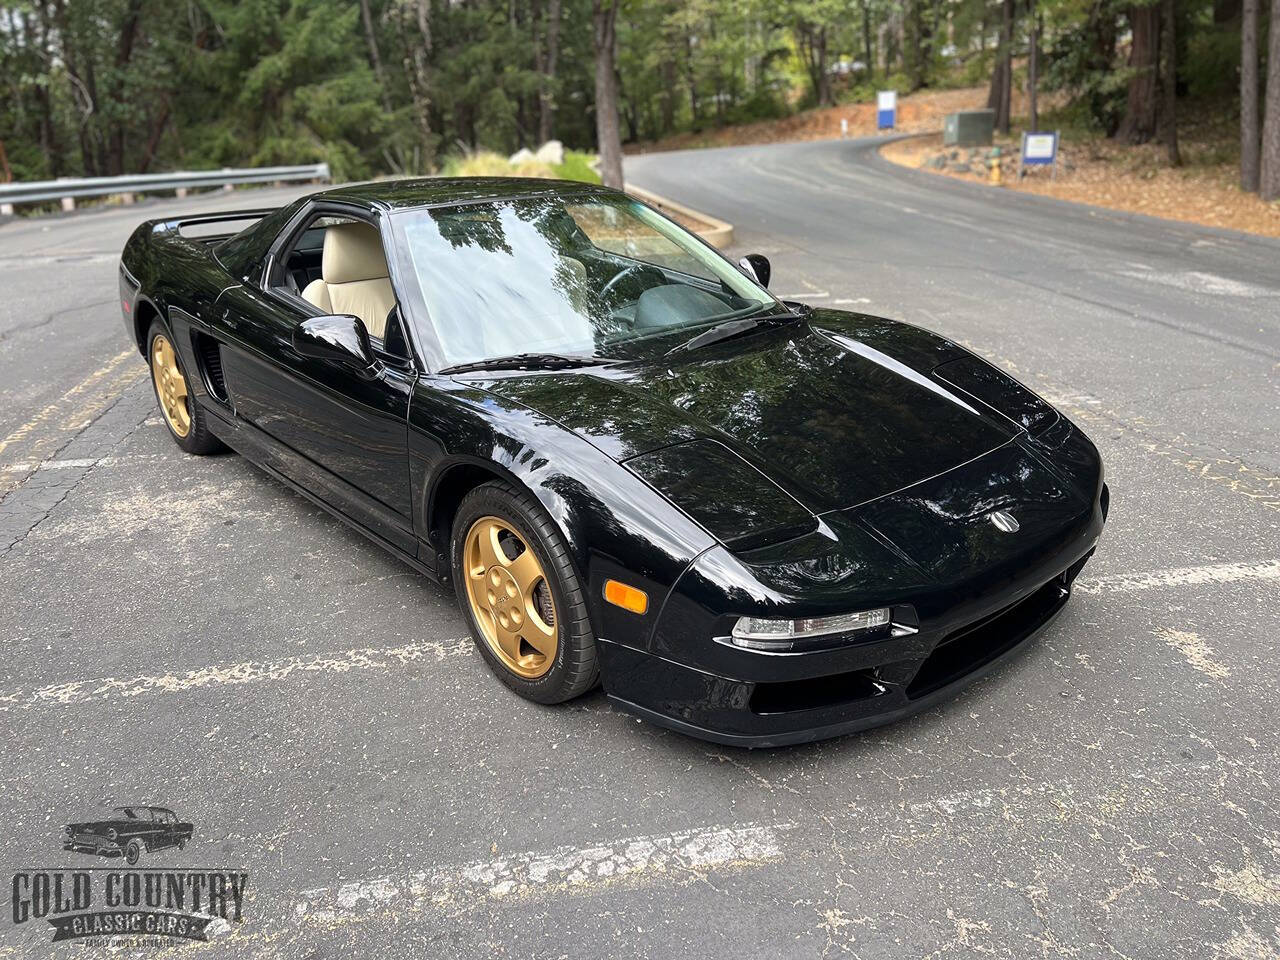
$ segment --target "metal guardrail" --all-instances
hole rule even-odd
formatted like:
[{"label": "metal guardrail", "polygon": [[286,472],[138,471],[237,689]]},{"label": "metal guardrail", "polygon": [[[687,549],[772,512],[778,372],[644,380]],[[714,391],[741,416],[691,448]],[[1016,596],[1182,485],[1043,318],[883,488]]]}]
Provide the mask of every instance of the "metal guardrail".
[{"label": "metal guardrail", "polygon": [[330,180],[330,169],[326,163],[310,165],[210,170],[94,178],[66,178],[49,181],[16,182],[0,185],[0,213],[12,214],[13,205],[60,200],[64,210],[74,209],[75,198],[119,195],[131,199],[134,195],[166,191],[176,191],[183,196],[187,190],[211,187],[228,187],[243,184],[322,180]]}]

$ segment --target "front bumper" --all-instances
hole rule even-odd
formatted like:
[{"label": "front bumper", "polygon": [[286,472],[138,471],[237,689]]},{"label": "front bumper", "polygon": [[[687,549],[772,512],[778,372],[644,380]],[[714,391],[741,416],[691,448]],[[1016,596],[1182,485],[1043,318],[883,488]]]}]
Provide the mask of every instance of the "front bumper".
[{"label": "front bumper", "polygon": [[119,845],[105,837],[96,839],[86,838],[67,839],[63,845],[63,850],[111,857],[123,855],[123,850]]},{"label": "front bumper", "polygon": [[[1056,617],[1067,603],[1071,582],[1083,561],[1002,610],[937,637],[935,647],[927,656],[895,659],[833,674],[791,681],[753,682],[721,677],[606,641],[600,642],[608,676],[627,675],[626,692],[607,690],[610,701],[620,708],[700,739],[741,747],[774,747],[835,737],[895,721],[944,700],[1009,660]],[[644,700],[630,699],[638,692],[652,694]]]},{"label": "front bumper", "polygon": [[[700,739],[742,747],[771,747],[835,737],[898,720],[951,696],[1017,654],[1060,613],[1069,598],[1074,581],[1094,551],[1104,521],[1105,495],[1095,506],[1090,519],[1034,561],[1028,560],[1018,573],[995,582],[985,578],[968,593],[954,587],[913,598],[923,612],[917,632],[858,641],[828,649],[800,653],[768,654],[732,649],[710,640],[695,647],[674,644],[648,651],[603,639],[599,641],[606,695],[615,706]],[[680,653],[697,652],[680,663],[669,655],[684,646]],[[687,605],[677,618],[695,620]]]}]

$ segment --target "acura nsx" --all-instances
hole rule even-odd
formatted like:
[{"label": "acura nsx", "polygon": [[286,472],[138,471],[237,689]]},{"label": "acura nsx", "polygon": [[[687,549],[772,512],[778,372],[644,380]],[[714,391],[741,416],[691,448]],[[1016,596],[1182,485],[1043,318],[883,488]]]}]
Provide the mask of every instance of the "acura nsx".
[{"label": "acura nsx", "polygon": [[898,321],[781,301],[769,292],[769,261],[755,254],[736,264],[654,209],[622,193],[590,185],[518,179],[425,179],[331,188],[277,209],[147,221],[125,246],[118,276],[126,331],[149,364],[162,417],[176,445],[195,455],[231,447],[429,577],[451,585],[481,655],[510,689],[541,704],[567,701],[601,684],[614,705],[694,736],[748,747],[830,737],[892,720],[939,701],[1017,652],[1059,612],[1098,541],[1110,502],[1100,455],[1080,429],[1025,386],[949,339]]}]

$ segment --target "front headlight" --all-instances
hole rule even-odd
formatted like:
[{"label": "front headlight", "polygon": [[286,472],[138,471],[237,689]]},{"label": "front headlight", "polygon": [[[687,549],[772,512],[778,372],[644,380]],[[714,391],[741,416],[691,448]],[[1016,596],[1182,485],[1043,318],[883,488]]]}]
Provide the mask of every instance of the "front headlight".
[{"label": "front headlight", "polygon": [[108,829],[106,832],[107,837],[114,842],[117,839],[118,835],[116,830],[112,829]]},{"label": "front headlight", "polygon": [[826,635],[849,633],[870,630],[888,625],[890,621],[890,608],[877,608],[853,613],[822,617],[784,620],[749,617],[741,617],[732,629],[731,641],[735,646],[759,650],[789,650],[796,640]]}]

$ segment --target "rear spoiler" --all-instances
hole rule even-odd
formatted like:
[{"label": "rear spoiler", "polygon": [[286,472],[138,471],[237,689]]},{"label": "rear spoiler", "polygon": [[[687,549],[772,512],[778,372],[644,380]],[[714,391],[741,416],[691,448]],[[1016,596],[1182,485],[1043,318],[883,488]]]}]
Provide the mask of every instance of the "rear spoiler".
[{"label": "rear spoiler", "polygon": [[203,224],[252,220],[258,220],[277,211],[278,207],[249,209],[219,212],[202,215],[152,221],[152,233],[179,233],[183,228]]}]

